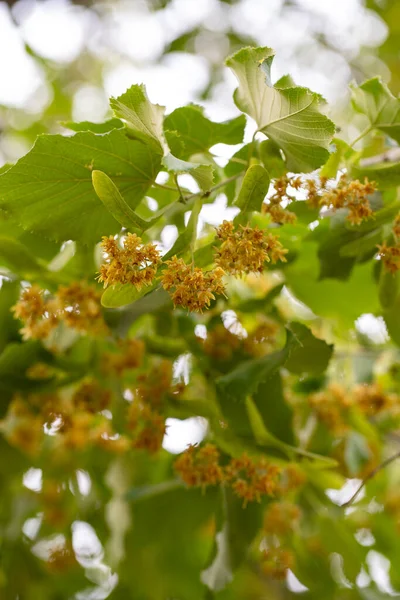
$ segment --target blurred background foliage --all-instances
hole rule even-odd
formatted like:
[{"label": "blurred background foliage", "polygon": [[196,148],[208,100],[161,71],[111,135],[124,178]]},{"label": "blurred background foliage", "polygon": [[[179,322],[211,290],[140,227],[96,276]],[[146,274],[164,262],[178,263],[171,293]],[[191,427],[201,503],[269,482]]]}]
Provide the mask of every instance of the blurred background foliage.
[{"label": "blurred background foliage", "polygon": [[352,124],[347,122],[347,84],[351,79],[360,82],[379,73],[395,94],[400,91],[399,60],[400,7],[396,0],[255,0],[135,0],[103,2],[69,2],[65,0],[21,0],[17,2],[0,2],[0,164],[14,161],[28,150],[38,133],[62,131],[61,121],[101,121],[108,116],[108,97],[120,94],[135,81],[145,83],[151,100],[167,106],[167,112],[188,102],[202,102],[211,118],[222,120],[238,114],[231,100],[235,83],[233,75],[223,66],[225,58],[244,45],[267,46],[274,48],[277,56],[274,65],[275,80],[286,73],[289,65],[294,80],[320,93],[333,105],[333,120],[352,135]]}]

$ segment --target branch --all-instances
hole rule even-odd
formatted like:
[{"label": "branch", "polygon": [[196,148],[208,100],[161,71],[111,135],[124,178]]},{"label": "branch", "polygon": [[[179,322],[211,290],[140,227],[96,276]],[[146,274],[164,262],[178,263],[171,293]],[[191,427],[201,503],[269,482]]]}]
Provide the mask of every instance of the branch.
[{"label": "branch", "polygon": [[356,491],[348,501],[341,505],[343,508],[351,505],[356,498],[369,480],[370,480],[377,474],[387,466],[393,462],[398,458],[400,458],[400,450],[398,452],[388,458],[379,465],[369,473],[361,483]]}]

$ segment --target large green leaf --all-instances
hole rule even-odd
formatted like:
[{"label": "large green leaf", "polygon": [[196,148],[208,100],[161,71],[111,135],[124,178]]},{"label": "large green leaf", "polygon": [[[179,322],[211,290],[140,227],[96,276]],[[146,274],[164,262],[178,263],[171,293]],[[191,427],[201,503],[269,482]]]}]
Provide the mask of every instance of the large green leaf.
[{"label": "large green leaf", "polygon": [[83,132],[70,137],[44,135],[39,137],[31,151],[0,177],[0,205],[11,219],[24,227],[58,241],[75,240],[88,244],[97,242],[102,236],[117,232],[121,225],[113,218],[96,195],[92,185],[92,170],[106,171],[117,185],[132,210],[136,207],[157,175],[160,165],[160,157],[152,151],[150,147],[140,142],[131,140],[121,131],[116,130],[104,135],[96,135],[90,132]]},{"label": "large green leaf", "polygon": [[177,157],[184,160],[189,159],[192,155],[206,152],[214,145],[218,143],[233,144],[238,144],[243,141],[244,129],[246,120],[243,114],[234,119],[220,123],[214,122],[206,118],[203,114],[203,109],[195,105],[189,105],[175,110],[165,118],[164,127],[167,140],[171,140],[171,149],[172,147],[172,134],[176,134],[182,143],[181,147],[174,152]]},{"label": "large green leaf", "polygon": [[334,124],[319,111],[320,96],[303,87],[296,87],[288,77],[273,85],[270,71],[274,55],[273,49],[267,48],[243,48],[227,60],[227,65],[233,70],[239,81],[239,86],[235,93],[235,101],[238,107],[256,121],[259,131],[263,132],[283,150],[286,156],[288,169],[295,172],[309,172],[321,166],[329,157],[329,145],[335,130]]},{"label": "large green leaf", "polygon": [[375,77],[366,81],[359,86],[351,85],[352,103],[356,111],[361,113],[367,117],[370,129],[376,128],[379,129],[395,140],[400,144],[400,100],[392,95],[386,84],[383,83],[380,77]]}]

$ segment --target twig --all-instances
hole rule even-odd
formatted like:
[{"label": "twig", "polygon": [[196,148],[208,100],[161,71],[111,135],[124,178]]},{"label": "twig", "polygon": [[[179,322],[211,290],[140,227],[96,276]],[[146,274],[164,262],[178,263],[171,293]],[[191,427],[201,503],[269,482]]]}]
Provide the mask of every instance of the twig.
[{"label": "twig", "polygon": [[243,175],[244,171],[241,171],[241,172],[234,175],[222,181],[210,188],[210,190],[206,191],[201,191],[190,194],[192,195],[187,196],[184,198],[185,202],[186,202],[194,198],[199,196],[202,197],[206,197],[210,196],[213,192],[222,187],[234,181]]},{"label": "twig", "polygon": [[378,473],[387,466],[393,462],[398,458],[400,458],[400,450],[396,453],[388,458],[379,465],[368,474],[361,483],[356,491],[348,501],[341,505],[343,508],[351,505],[356,498],[369,480],[370,480]]}]

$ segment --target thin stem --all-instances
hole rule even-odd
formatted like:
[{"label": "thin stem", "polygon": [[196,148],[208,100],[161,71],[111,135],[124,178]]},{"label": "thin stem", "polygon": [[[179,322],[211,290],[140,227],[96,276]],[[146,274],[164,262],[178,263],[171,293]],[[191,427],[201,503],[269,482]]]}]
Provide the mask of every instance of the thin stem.
[{"label": "thin stem", "polygon": [[400,458],[400,450],[396,453],[388,458],[379,465],[368,474],[361,483],[356,491],[348,501],[341,505],[342,507],[346,507],[352,504],[361,491],[369,480],[370,480],[383,469],[387,466],[393,462],[398,458]]},{"label": "thin stem", "polygon": [[178,188],[171,186],[166,185],[157,183],[158,182],[154,182],[153,185],[154,187],[158,187],[158,188],[167,190],[177,192],[179,192]]},{"label": "thin stem", "polygon": [[371,131],[372,131],[372,127],[370,126],[369,126],[356,137],[350,145],[352,147],[366,135]]},{"label": "thin stem", "polygon": [[174,176],[174,180],[176,185],[177,190],[179,193],[179,201],[186,203],[184,196],[182,193],[181,187],[180,187],[178,179],[178,176],[175,172]]},{"label": "thin stem", "polygon": [[243,175],[244,171],[241,171],[241,172],[234,175],[222,181],[210,188],[211,189],[205,192],[203,191],[196,192],[190,195],[185,197],[184,199],[186,202],[194,198],[199,196],[202,197],[206,197],[210,196],[213,192],[222,187],[234,181]]}]

